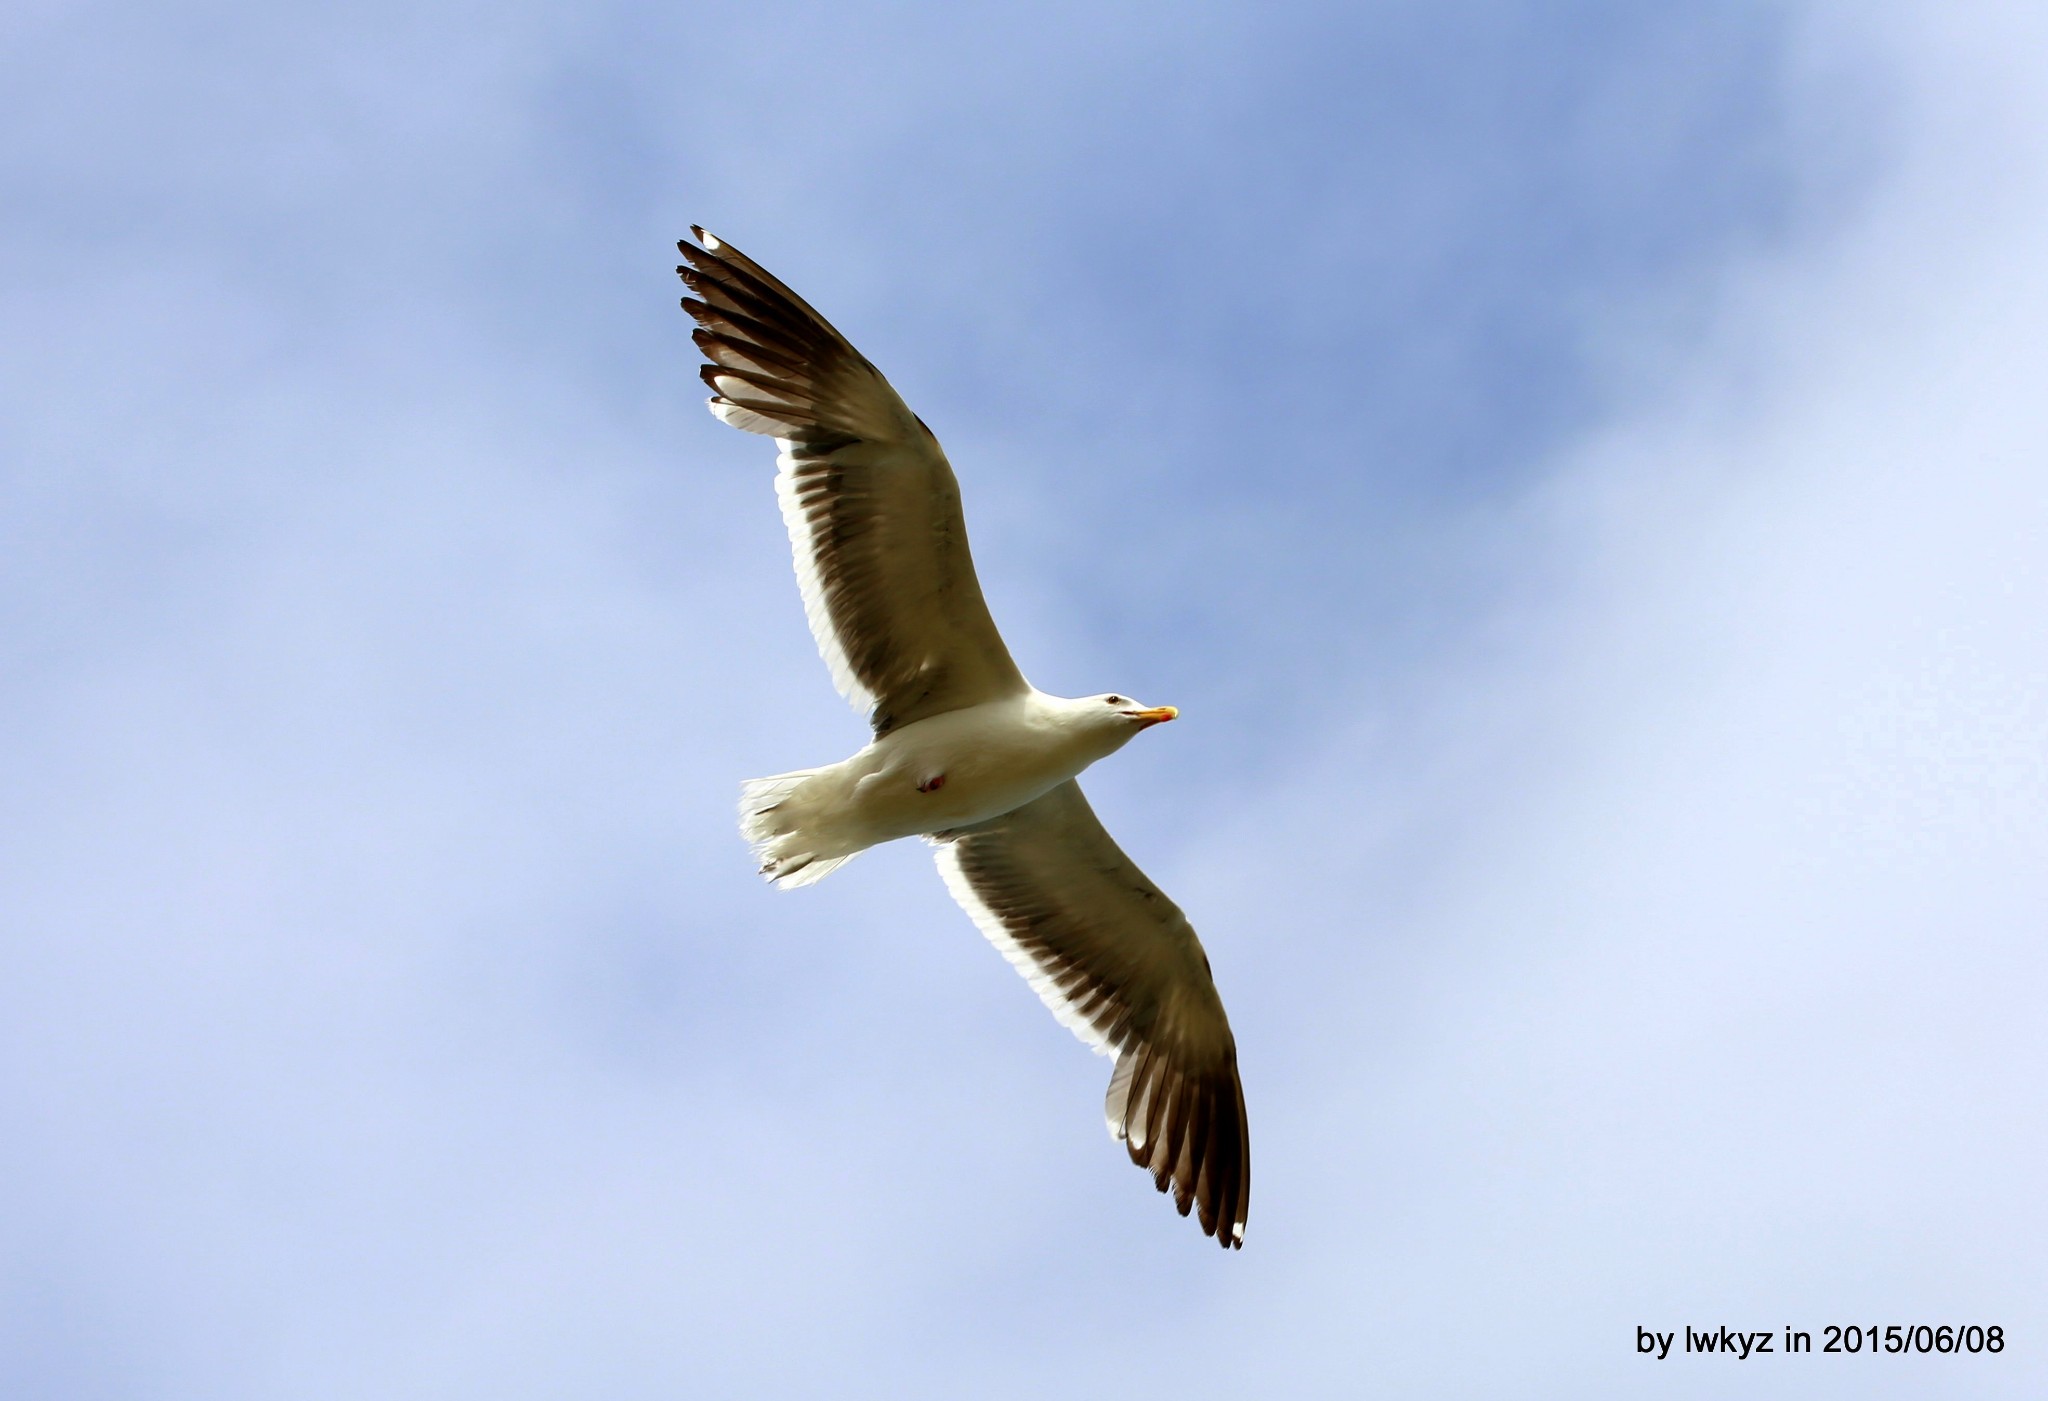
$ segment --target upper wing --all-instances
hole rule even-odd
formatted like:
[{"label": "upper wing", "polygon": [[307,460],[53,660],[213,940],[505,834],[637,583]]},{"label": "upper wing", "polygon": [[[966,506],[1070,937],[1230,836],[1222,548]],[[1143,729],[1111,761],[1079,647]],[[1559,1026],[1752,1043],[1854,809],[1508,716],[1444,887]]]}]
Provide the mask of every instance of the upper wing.
[{"label": "upper wing", "polygon": [[1162,1193],[1171,1185],[1181,1214],[1196,1206],[1203,1230],[1228,1247],[1241,1247],[1249,1187],[1248,1130],[1234,1042],[1201,945],[1186,918],[1112,841],[1072,780],[1006,815],[934,837],[941,874],[953,896],[1026,979],[1058,1019],[1097,1050],[1118,1057],[1104,1108],[1112,1134],[1126,1142],[1131,1159],[1152,1172]]},{"label": "upper wing", "polygon": [[696,296],[681,302],[699,324],[693,337],[710,361],[700,374],[716,392],[711,410],[726,423],[779,440],[777,487],[810,627],[838,688],[856,707],[867,710],[877,736],[921,718],[1021,692],[1028,687],[992,622],[974,573],[955,477],[936,440],[873,366],[804,301],[730,245],[692,227],[703,248],[677,244],[688,263],[677,271]]}]

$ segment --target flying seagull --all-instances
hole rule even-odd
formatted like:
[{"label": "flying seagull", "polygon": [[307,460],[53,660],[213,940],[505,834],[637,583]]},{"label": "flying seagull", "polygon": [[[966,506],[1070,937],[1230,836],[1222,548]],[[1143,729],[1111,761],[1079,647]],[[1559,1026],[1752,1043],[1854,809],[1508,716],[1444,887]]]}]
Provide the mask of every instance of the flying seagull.
[{"label": "flying seagull", "polygon": [[1040,692],[1023,677],[991,619],[972,567],[956,478],[937,440],[868,361],[805,301],[729,244],[694,226],[680,267],[715,416],[778,442],[777,491],[809,625],[838,690],[871,721],[874,741],[845,761],[743,784],[740,827],[776,887],[807,886],[876,843],[916,835],[931,842],[947,889],[1062,1023],[1115,1064],[1104,1107],[1110,1133],[1225,1248],[1241,1247],[1249,1200],[1248,1130],[1233,1038],[1202,947],[1186,917],[1109,838],[1074,781],[1082,770],[1178,712],[1111,693],[1070,700]]}]

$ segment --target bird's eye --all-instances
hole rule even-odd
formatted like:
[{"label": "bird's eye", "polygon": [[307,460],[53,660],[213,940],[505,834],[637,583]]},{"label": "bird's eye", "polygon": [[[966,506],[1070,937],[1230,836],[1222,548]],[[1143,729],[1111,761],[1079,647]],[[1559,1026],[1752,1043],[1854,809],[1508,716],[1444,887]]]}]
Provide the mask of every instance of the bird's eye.
[{"label": "bird's eye", "polygon": [[1112,695],[1105,698],[1105,703],[1113,706],[1124,704],[1123,697]]}]

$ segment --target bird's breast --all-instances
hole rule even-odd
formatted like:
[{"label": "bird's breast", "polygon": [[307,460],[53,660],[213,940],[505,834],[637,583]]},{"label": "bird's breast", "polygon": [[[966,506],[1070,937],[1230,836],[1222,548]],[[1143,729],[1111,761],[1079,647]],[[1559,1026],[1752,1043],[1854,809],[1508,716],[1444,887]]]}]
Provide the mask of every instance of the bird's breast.
[{"label": "bird's breast", "polygon": [[1023,705],[1001,702],[931,717],[889,733],[856,758],[863,771],[856,793],[865,820],[894,836],[921,834],[970,825],[1011,811],[1079,773],[1089,762],[1064,733],[1038,722]]}]

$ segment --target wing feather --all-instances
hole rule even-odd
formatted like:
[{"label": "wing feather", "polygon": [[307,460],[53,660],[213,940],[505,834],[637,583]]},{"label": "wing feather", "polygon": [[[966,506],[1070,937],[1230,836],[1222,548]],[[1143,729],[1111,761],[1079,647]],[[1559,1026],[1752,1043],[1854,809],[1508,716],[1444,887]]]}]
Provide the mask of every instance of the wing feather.
[{"label": "wing feather", "polygon": [[1183,1215],[1195,1209],[1203,1230],[1227,1247],[1241,1247],[1248,1206],[1249,1154],[1247,1122],[1232,1033],[1199,940],[1183,914],[1121,851],[1096,819],[1077,784],[1070,781],[1007,815],[935,837],[937,863],[950,892],[1059,1020],[1090,1046],[1117,1059],[1104,1104],[1109,1128]]},{"label": "wing feather", "polygon": [[869,717],[877,735],[928,716],[1020,693],[1028,688],[990,617],[972,565],[956,478],[936,440],[873,367],[808,303],[731,246],[694,228],[701,247],[679,243],[686,264],[677,270],[694,295],[682,303],[699,324],[692,336],[708,360],[700,374],[715,393],[710,408],[724,423],[778,440],[777,490],[809,625],[838,690]]}]

